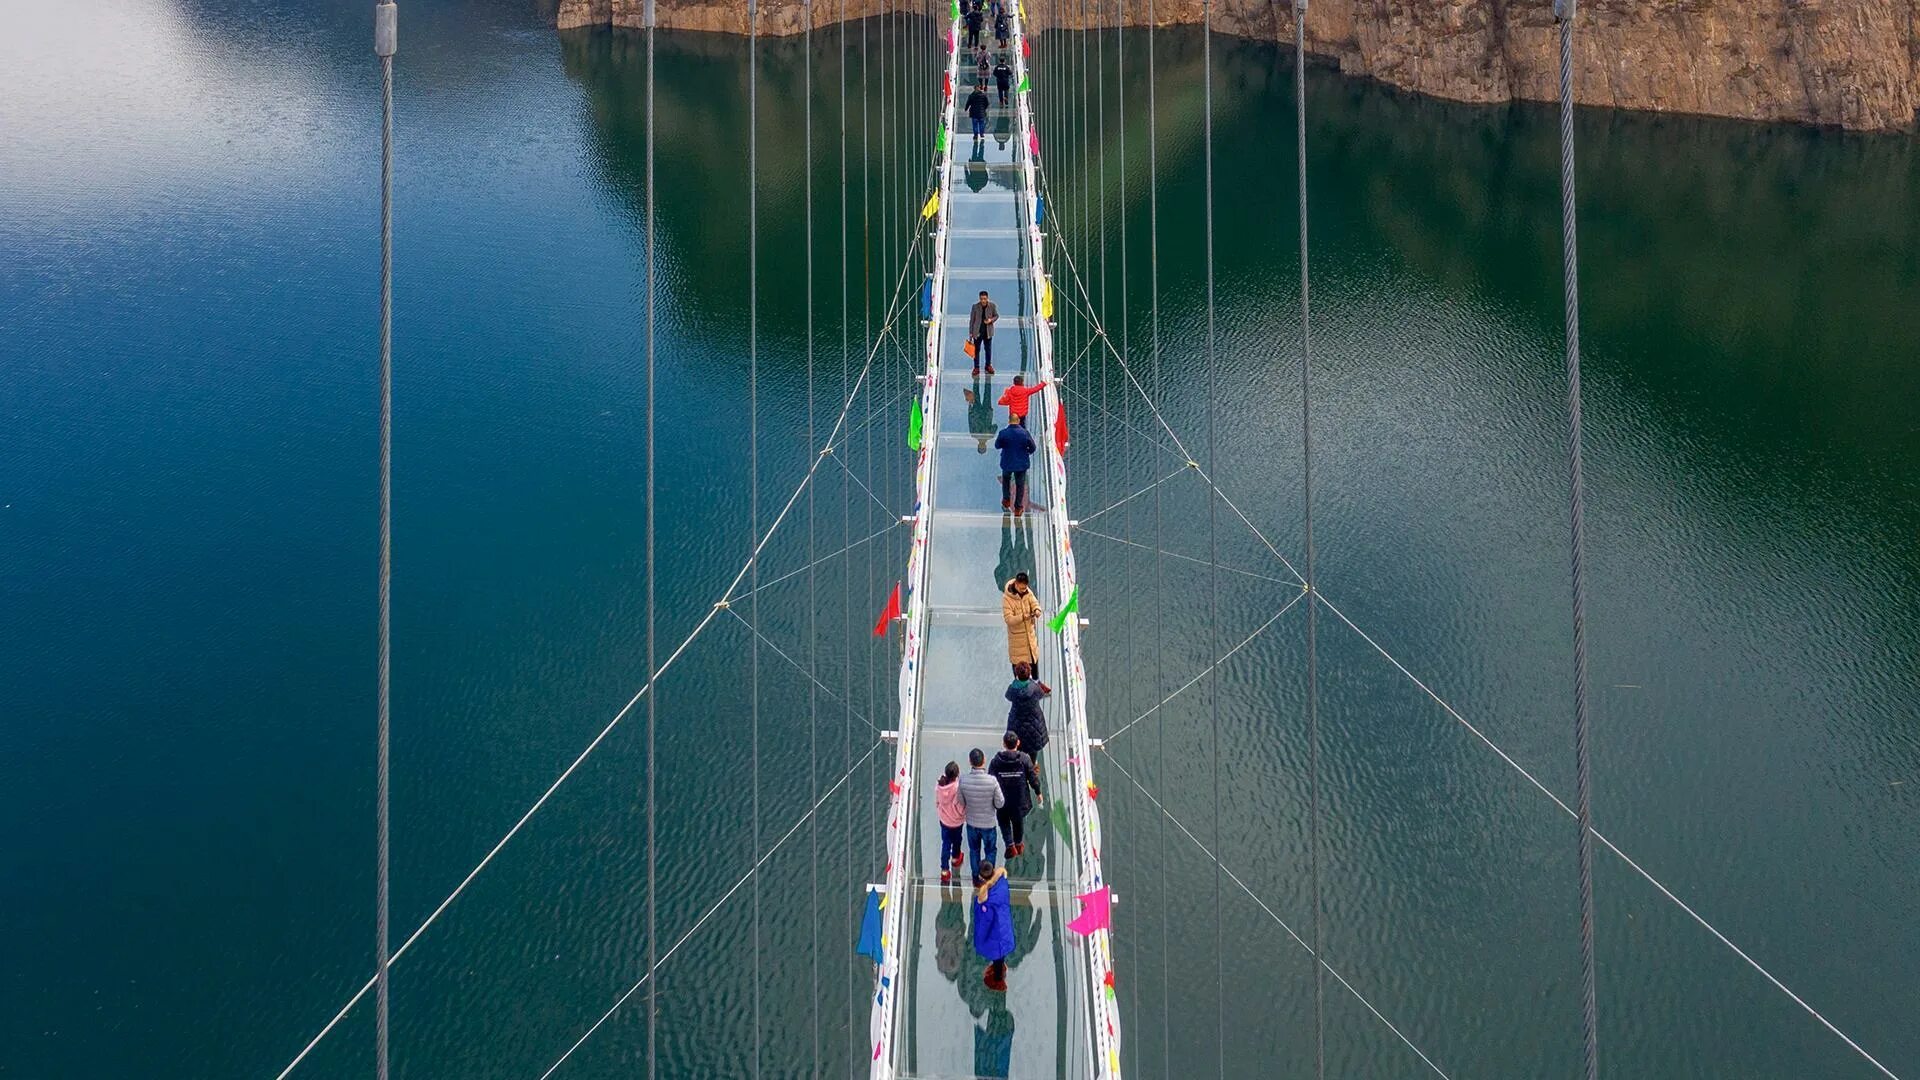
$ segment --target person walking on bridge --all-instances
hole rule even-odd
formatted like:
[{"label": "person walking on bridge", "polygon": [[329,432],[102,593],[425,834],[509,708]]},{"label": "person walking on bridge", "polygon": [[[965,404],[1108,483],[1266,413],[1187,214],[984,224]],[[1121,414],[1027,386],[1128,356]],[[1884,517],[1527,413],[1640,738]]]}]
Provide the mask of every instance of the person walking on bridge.
[{"label": "person walking on bridge", "polygon": [[[993,74],[998,96],[998,104],[1003,107],[1008,106],[1012,82],[1012,69],[1003,56],[996,64],[993,70]],[[1000,26],[1004,30],[1004,21]],[[1004,46],[1004,34],[1002,43]]]},{"label": "person walking on bridge", "polygon": [[963,808],[969,854],[976,873],[984,866],[990,869],[998,854],[996,841],[999,809],[1006,803],[1001,784],[985,769],[986,757],[978,747],[969,752],[970,771],[958,781],[960,802]]},{"label": "person walking on bridge", "polygon": [[1003,620],[1007,628],[1009,660],[1017,675],[1023,665],[1037,677],[1038,665],[1037,623],[1042,615],[1042,609],[1032,591],[1028,573],[1020,572],[1006,584],[1003,594]]},{"label": "person walking on bridge", "polygon": [[1010,44],[1010,23],[1004,9],[996,7],[993,20],[994,33],[998,46],[1003,50],[1008,48]]},{"label": "person walking on bridge", "polygon": [[[978,301],[970,308],[968,333],[976,348],[972,374],[977,377],[984,362],[986,374],[995,374],[992,362],[992,343],[995,325],[1000,317],[997,307],[991,300],[988,291],[981,290]],[[984,132],[984,89],[977,89],[974,94],[982,99],[983,105],[982,119],[977,122],[976,131]],[[1007,399],[1003,396],[999,403],[1004,405]]]},{"label": "person walking on bridge", "polygon": [[1027,502],[1027,479],[1032,457],[1037,448],[1036,442],[1023,426],[1016,420],[1000,431],[995,440],[994,447],[999,450],[1003,499],[1002,507],[1017,517],[1024,513]]},{"label": "person walking on bridge", "polygon": [[1029,387],[1024,384],[1024,376],[1016,375],[1012,383],[998,400],[998,404],[1007,406],[1011,422],[1024,424],[1030,410],[1029,399],[1048,385],[1044,380]]},{"label": "person walking on bridge", "polygon": [[986,135],[986,118],[991,104],[983,82],[975,86],[965,102],[965,110],[970,120],[972,136],[977,147],[983,143]]},{"label": "person walking on bridge", "polygon": [[1034,792],[1043,801],[1038,769],[1040,754],[1049,741],[1049,733],[1041,702],[1052,693],[1050,687],[1033,676],[1033,669],[1027,664],[1015,664],[1013,681],[1005,692],[1010,707],[1007,722],[1008,734],[1017,736],[1021,750],[1029,754],[1036,766]]},{"label": "person walking on bridge", "polygon": [[965,809],[961,802],[959,782],[960,768],[957,762],[949,761],[937,783],[935,800],[941,839],[941,884],[949,884],[952,880],[952,868],[961,865],[963,858],[963,829],[965,822]]},{"label": "person walking on bridge", "polygon": [[966,33],[966,47],[971,50],[979,45],[984,14],[979,4],[969,4],[965,6],[964,22]]},{"label": "person walking on bridge", "polygon": [[1024,853],[1024,819],[1033,807],[1032,793],[1039,791],[1039,780],[1033,759],[1020,748],[1020,738],[1009,730],[1003,736],[1003,749],[989,762],[988,771],[1001,785],[1006,802],[998,811],[998,820],[1007,860]]},{"label": "person walking on bridge", "polygon": [[1014,952],[1016,941],[1010,899],[1010,889],[1005,869],[987,861],[976,873],[973,912],[975,949],[988,963],[982,980],[989,990],[1006,992],[1006,958]]}]

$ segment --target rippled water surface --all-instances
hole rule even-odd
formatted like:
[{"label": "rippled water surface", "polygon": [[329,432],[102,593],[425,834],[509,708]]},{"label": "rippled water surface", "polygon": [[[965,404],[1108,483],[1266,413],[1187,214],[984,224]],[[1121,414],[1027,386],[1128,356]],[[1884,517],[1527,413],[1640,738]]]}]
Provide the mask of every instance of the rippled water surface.
[{"label": "rippled water surface", "polygon": [[[368,976],[371,952],[378,90],[364,3],[90,0],[0,15],[0,782],[13,823],[1,848],[0,1072],[22,1076],[272,1076]],[[1588,114],[1580,119],[1597,822],[1611,840],[1896,1073],[1917,1073],[1920,679],[1920,368],[1920,160],[1911,141],[1696,120]],[[1466,721],[1564,798],[1572,788],[1554,114],[1434,104],[1316,71],[1309,79],[1316,381],[1314,386],[1325,957],[1449,1076],[1569,1075],[1578,1050],[1573,829]],[[1101,770],[1130,1068],[1143,1077],[1218,1071],[1233,1075],[1312,1076],[1313,968],[1275,917],[1311,939],[1303,613],[1283,562],[1183,470],[1176,435],[1280,554],[1299,562],[1301,454],[1291,66],[1268,45],[1214,44],[1215,350],[1207,362],[1200,38],[1159,33],[1151,165],[1144,32],[1126,34],[1127,72],[1081,114],[1079,37],[1038,44],[1052,210],[1113,340],[1174,436],[1080,322],[1063,329],[1096,732],[1117,732]],[[466,0],[406,6],[400,55],[396,264],[395,925],[414,928],[645,680],[644,50],[636,35],[553,33],[537,3]],[[846,210],[842,216],[840,32],[816,40],[810,171],[802,45],[761,45],[757,385],[749,397],[746,41],[664,34],[659,50],[659,634],[663,656],[704,617],[805,471],[880,326],[912,229],[927,136],[901,116],[926,68],[907,23],[849,29]],[[888,728],[893,652],[868,632],[903,559],[911,464],[899,447],[914,347],[882,341],[843,458],[789,514],[761,569],[758,707],[745,622],[720,614],[664,680],[658,704],[660,950],[670,947]],[[645,710],[635,710],[395,968],[395,1055],[405,1076],[538,1076],[645,967]],[[739,1075],[759,1049],[773,1074],[841,1073],[864,1062],[864,981],[849,959],[858,886],[878,876],[879,755],[853,774],[661,971],[660,1054],[668,1075]],[[1873,1069],[1614,855],[1600,854],[1598,878],[1602,1055],[1614,1076],[1869,1077]],[[1328,980],[1329,1074],[1431,1075],[1384,1023]],[[567,1063],[568,1073],[614,1076],[645,1062],[646,1019],[637,996]],[[301,1068],[305,1076],[366,1076],[373,1028],[357,1010]]]}]

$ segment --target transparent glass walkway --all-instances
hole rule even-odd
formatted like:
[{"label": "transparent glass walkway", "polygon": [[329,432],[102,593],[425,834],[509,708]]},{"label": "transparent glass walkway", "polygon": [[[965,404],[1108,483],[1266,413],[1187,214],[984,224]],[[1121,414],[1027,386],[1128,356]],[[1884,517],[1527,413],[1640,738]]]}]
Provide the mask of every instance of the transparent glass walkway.
[{"label": "transparent glass walkway", "polygon": [[[941,381],[931,488],[926,642],[917,759],[920,776],[902,933],[901,1029],[895,1047],[898,1075],[922,1078],[1085,1076],[1094,1074],[1085,991],[1088,977],[1082,940],[1064,928],[1078,911],[1072,817],[1053,795],[1069,791],[1059,638],[1041,628],[1041,677],[1056,689],[1047,709],[1051,740],[1041,759],[1047,800],[1026,819],[1026,854],[1008,863],[1017,942],[1004,995],[983,986],[984,963],[972,947],[971,891],[958,873],[955,885],[942,889],[934,779],[949,760],[966,767],[970,748],[993,755],[1006,728],[1009,667],[1000,595],[1006,581],[1026,570],[1047,613],[1061,606],[1052,533],[1038,513],[1016,518],[1000,510],[998,453],[991,445],[1008,412],[995,403],[1017,373],[1036,382],[1039,364],[1026,229],[1034,210],[1019,167],[1026,150],[1010,119],[996,108],[986,139],[975,142],[961,113],[949,182],[949,258],[940,323]],[[995,375],[972,376],[964,348],[970,307],[985,289],[1002,312],[993,340]],[[1050,432],[1036,400],[1029,427],[1040,448],[1029,476],[1029,500],[1036,511],[1052,504],[1045,456],[1052,453]]]}]

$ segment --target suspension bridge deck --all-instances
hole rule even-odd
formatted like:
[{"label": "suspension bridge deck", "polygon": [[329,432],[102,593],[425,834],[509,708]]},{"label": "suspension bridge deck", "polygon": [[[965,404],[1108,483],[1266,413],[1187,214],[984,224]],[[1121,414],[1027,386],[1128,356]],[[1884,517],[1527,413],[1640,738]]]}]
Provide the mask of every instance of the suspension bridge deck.
[{"label": "suspension bridge deck", "polygon": [[[944,887],[933,781],[949,760],[965,764],[974,747],[992,757],[1006,728],[1009,667],[1000,593],[1009,579],[1025,570],[1045,612],[1059,612],[1075,588],[1065,506],[1065,472],[1053,444],[1054,390],[1033,398],[1029,429],[1040,448],[1029,474],[1029,513],[1019,517],[1003,511],[996,436],[1008,415],[996,402],[1017,374],[1029,384],[1053,378],[1052,342],[1035,202],[1038,168],[1029,151],[1032,115],[1021,94],[1012,107],[992,109],[985,138],[974,140],[954,99],[946,103],[950,143],[941,170],[924,407],[926,426],[917,481],[917,514],[901,686],[902,722],[890,814],[885,957],[876,976],[874,1077],[1118,1076],[1117,1018],[1104,984],[1111,958],[1105,930],[1082,936],[1066,928],[1081,908],[1077,897],[1101,884],[1077,618],[1058,633],[1040,629],[1040,672],[1055,691],[1046,707],[1051,738],[1040,760],[1045,799],[1027,819],[1025,853],[1002,861],[1010,873],[1016,939],[1004,993],[988,989],[972,938],[972,892],[963,873]],[[1002,313],[993,335],[993,374],[976,373],[966,351],[970,307],[985,290]],[[1018,26],[1008,57],[1025,78]],[[950,66],[960,96],[973,83]]]}]

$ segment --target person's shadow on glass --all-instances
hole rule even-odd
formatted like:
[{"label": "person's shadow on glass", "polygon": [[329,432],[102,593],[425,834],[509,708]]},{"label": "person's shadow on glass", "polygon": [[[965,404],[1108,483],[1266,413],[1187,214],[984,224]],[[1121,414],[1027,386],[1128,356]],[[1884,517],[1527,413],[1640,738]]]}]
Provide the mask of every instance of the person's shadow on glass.
[{"label": "person's shadow on glass", "polygon": [[1032,517],[1015,518],[1010,515],[1003,515],[999,558],[994,571],[996,592],[1004,591],[1006,584],[1022,571],[1034,575],[1036,569],[1032,543]]},{"label": "person's shadow on glass", "polygon": [[1012,138],[1012,125],[1010,117],[1004,114],[996,119],[993,130],[993,135],[1000,150],[1006,150]]},{"label": "person's shadow on glass", "polygon": [[983,141],[976,140],[972,144],[972,150],[966,167],[966,185],[973,193],[981,193],[987,188],[989,181],[989,173],[985,164],[985,145]]},{"label": "person's shadow on glass", "polygon": [[968,432],[976,437],[978,453],[983,455],[991,452],[997,432],[992,382],[992,376],[987,376],[984,381],[976,377],[971,387],[963,390],[963,396],[967,404]]}]

